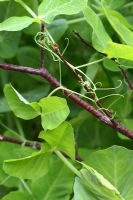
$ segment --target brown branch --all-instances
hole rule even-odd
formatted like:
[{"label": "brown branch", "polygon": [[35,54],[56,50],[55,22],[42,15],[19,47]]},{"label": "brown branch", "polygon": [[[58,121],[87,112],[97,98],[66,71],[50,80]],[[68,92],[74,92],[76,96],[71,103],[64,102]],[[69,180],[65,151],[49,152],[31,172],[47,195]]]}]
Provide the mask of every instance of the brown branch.
[{"label": "brown branch", "polygon": [[79,39],[83,44],[89,48],[90,48],[94,49],[92,45],[90,44],[84,39],[83,38],[78,32],[74,30],[73,32]]},{"label": "brown branch", "polygon": [[[115,121],[115,127],[114,125],[110,119],[108,117],[97,110],[91,105],[80,98],[76,95],[68,91],[64,88],[63,92],[65,96],[69,97],[72,100],[78,105],[82,107],[82,108],[86,110],[98,119],[105,124],[106,124],[111,127],[115,130],[118,131],[124,135],[131,139],[133,139],[133,131],[128,130],[128,129],[119,123],[120,122]],[[36,69],[29,67],[18,66],[14,65],[6,64],[0,64],[0,68],[2,69],[16,71],[25,73],[34,74],[41,76],[47,80],[52,86],[56,88],[61,86],[59,82],[45,69]]]},{"label": "brown branch", "polygon": [[120,64],[117,66],[120,68],[121,72],[123,75],[130,89],[133,91],[133,86],[131,82],[131,80],[129,80],[129,78],[125,70],[121,68]]},{"label": "brown branch", "polygon": [[1,141],[6,142],[8,142],[20,145],[32,148],[38,150],[42,149],[41,148],[41,145],[39,143],[35,143],[28,141],[24,141],[17,139],[5,136],[1,135],[0,136],[0,141],[3,142]]},{"label": "brown branch", "polygon": [[[87,48],[91,49],[90,48],[94,50],[96,49],[82,37],[77,31],[73,31],[74,34],[78,37],[82,44],[83,43]],[[104,56],[107,56],[103,53],[101,52],[97,52],[100,54]]]},{"label": "brown branch", "polygon": [[[41,150],[41,144],[40,143],[36,143],[29,141],[23,141],[18,139],[5,136],[1,135],[0,136],[0,142],[4,142],[13,143],[14,144],[23,146],[32,148],[36,150]],[[77,144],[75,147],[75,159],[79,161],[83,161],[82,160],[78,155]],[[66,157],[69,157],[64,153],[62,154]]]}]

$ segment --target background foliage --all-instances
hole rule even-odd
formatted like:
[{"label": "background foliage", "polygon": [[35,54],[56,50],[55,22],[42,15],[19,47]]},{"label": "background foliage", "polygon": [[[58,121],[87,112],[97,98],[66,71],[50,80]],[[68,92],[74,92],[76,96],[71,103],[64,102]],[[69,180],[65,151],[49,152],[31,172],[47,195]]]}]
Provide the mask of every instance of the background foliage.
[{"label": "background foliage", "polygon": [[[0,69],[0,134],[24,140],[36,141],[40,142],[44,140],[47,142],[47,147],[52,146],[57,150],[64,151],[70,158],[74,159],[74,143],[78,145],[78,150],[79,156],[86,162],[81,170],[82,178],[76,177],[56,156],[49,153],[43,147],[40,153],[33,149],[8,143],[0,142],[0,197],[4,200],[12,199],[41,200],[66,200],[71,199],[78,200],[87,199],[94,200],[98,199],[107,200],[131,200],[133,194],[132,190],[133,176],[132,177],[133,163],[132,151],[133,149],[133,141],[121,135],[117,132],[101,122],[68,99],[63,99],[63,94],[57,90],[55,98],[47,97],[49,93],[53,90],[52,86],[42,78],[32,75],[9,71],[5,71]],[[116,119],[128,128],[133,131],[133,95],[123,77],[117,63],[109,58],[115,57],[119,58],[119,62],[128,75],[129,79],[133,80],[133,51],[132,47],[133,39],[133,2],[130,0],[88,0],[88,7],[81,12],[81,4],[85,5],[87,1],[73,0],[73,4],[69,7],[68,0],[56,1],[55,5],[52,1],[47,0],[43,1],[35,0],[24,1],[36,14],[40,2],[43,5],[39,7],[39,13],[42,18],[46,20],[46,27],[62,51],[68,46],[64,55],[67,60],[75,66],[77,66],[103,58],[103,53],[108,55],[108,58],[96,63],[84,67],[83,72],[98,86],[97,94],[105,108],[109,108],[113,113]],[[19,4],[13,0],[7,1],[2,0],[0,4],[0,63],[10,63],[22,66],[30,66],[36,68],[40,67],[40,47],[36,43],[34,37],[40,30],[40,25],[35,23],[28,12]],[[77,81],[64,64],[61,64],[61,75],[62,83],[70,89],[84,95],[85,92]],[[59,63],[54,61],[49,52],[45,51],[45,64],[48,70],[59,80],[60,78]],[[88,48],[74,35],[73,30],[76,30],[88,43],[93,45],[94,48]],[[12,26],[12,21],[7,21],[3,25],[3,21],[12,16],[18,17],[23,16],[18,22],[19,26]],[[16,96],[14,88],[28,101],[28,105],[24,100],[20,102],[21,96]],[[43,6],[48,5],[51,1],[51,13],[45,12],[49,10],[43,10]],[[58,109],[53,110],[51,112],[51,105],[58,105]],[[43,136],[43,129],[49,129]],[[50,138],[52,134],[56,135],[54,140]],[[76,163],[76,168],[81,169],[80,165]],[[62,122],[66,119],[71,123]],[[43,13],[47,14],[46,19]],[[69,134],[69,139],[65,136]],[[19,158],[22,162],[17,162]],[[65,144],[61,141],[67,141]],[[106,44],[110,41],[109,46]],[[43,105],[47,105],[45,109]],[[11,112],[11,107],[14,112]],[[75,138],[74,142],[73,131]]]}]

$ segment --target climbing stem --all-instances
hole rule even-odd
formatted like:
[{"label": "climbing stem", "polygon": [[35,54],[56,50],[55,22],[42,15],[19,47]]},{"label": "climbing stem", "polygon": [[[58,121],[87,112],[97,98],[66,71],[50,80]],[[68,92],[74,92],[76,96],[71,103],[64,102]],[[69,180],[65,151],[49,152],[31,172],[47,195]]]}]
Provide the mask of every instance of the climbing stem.
[{"label": "climbing stem", "polygon": [[63,157],[63,154],[58,151],[54,151],[57,156],[63,161],[61,162],[65,162],[64,163],[73,173],[79,177],[81,177],[81,174],[80,173],[71,163],[64,155]]}]

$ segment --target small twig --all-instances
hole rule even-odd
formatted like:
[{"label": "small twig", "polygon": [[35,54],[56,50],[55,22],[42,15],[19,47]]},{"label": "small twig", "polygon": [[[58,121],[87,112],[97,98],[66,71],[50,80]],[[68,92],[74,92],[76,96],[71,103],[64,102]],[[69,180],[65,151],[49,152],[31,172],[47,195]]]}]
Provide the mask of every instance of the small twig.
[{"label": "small twig", "polygon": [[[131,131],[119,123],[120,122],[115,121],[116,126],[114,126],[114,125],[110,119],[108,117],[97,110],[91,105],[87,102],[83,100],[76,95],[66,90],[63,91],[63,92],[65,96],[69,97],[72,100],[78,105],[82,107],[84,109],[90,113],[98,119],[105,124],[106,124],[111,127],[116,131],[118,131],[129,138],[133,140],[133,131]],[[40,76],[46,79],[53,87],[57,88],[61,86],[60,82],[53,77],[45,68],[45,70],[32,68],[30,67],[26,67],[9,64],[0,64],[0,68],[6,70],[18,71],[19,72],[31,74],[35,74]]]},{"label": "small twig", "polygon": [[121,72],[123,75],[130,89],[133,91],[133,86],[130,79],[129,78],[125,70],[121,68],[120,64],[117,66],[120,68]]},{"label": "small twig", "polygon": [[[41,66],[40,66],[43,70],[45,68],[44,55],[44,48],[42,47],[40,47],[40,60]],[[43,34],[45,30],[45,26],[44,22],[41,22],[41,31]],[[43,37],[42,40],[44,39],[44,36],[41,37]]]},{"label": "small twig", "polygon": [[[74,34],[78,37],[82,44],[83,43],[87,48],[91,49],[90,48],[94,50],[96,49],[84,39],[77,31],[73,31]],[[105,56],[105,54],[101,52],[98,53],[102,55]]]},{"label": "small twig", "polygon": [[9,137],[1,135],[0,136],[0,141],[8,142],[13,143],[24,146],[34,148],[32,149],[40,150],[41,149],[41,145],[39,143],[35,143],[28,141],[24,141]]},{"label": "small twig", "polygon": [[73,32],[79,39],[83,44],[89,48],[94,49],[92,45],[90,44],[84,39],[83,38],[78,32],[74,30]]}]

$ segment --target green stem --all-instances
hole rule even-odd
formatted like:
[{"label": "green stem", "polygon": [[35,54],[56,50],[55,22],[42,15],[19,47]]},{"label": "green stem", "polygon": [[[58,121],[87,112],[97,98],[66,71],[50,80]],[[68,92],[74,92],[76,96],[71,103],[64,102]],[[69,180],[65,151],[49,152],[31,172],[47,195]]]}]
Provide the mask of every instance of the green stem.
[{"label": "green stem", "polygon": [[0,125],[6,129],[8,131],[15,134],[19,134],[13,130],[5,125],[0,119]]},{"label": "green stem", "polygon": [[68,161],[68,159],[63,156],[63,154],[58,151],[54,151],[55,153],[62,161],[73,173],[79,177],[81,177],[81,175],[79,171]]},{"label": "green stem", "polygon": [[129,8],[127,7],[133,6],[133,2],[131,2],[127,3],[127,4],[122,7],[124,8]]},{"label": "green stem", "polygon": [[101,62],[106,59],[107,59],[105,56],[104,58],[91,62],[78,66],[74,67],[77,69],[88,66]]},{"label": "green stem", "polygon": [[21,182],[23,186],[29,195],[33,196],[33,194],[31,190],[27,184],[23,179],[20,179]]},{"label": "green stem", "polygon": [[23,129],[19,120],[17,120],[19,119],[15,117],[15,120],[18,131],[23,139],[25,139],[25,135]]},{"label": "green stem", "polygon": [[[71,19],[73,20],[68,20],[67,24],[69,25],[81,22],[86,20],[86,18],[84,17],[79,17],[81,18]],[[103,13],[99,13],[96,15],[100,16],[103,16]]]},{"label": "green stem", "polygon": [[37,18],[37,16],[33,10],[26,4],[21,0],[14,0],[21,5],[33,18]]},{"label": "green stem", "polygon": [[85,21],[85,17],[80,17],[82,18],[72,19],[74,20],[69,20],[68,23],[69,25],[72,24],[78,23],[84,21]]},{"label": "green stem", "polygon": [[61,86],[59,87],[54,89],[48,96],[49,97],[51,97],[55,92],[59,90],[64,89],[63,86]]}]

